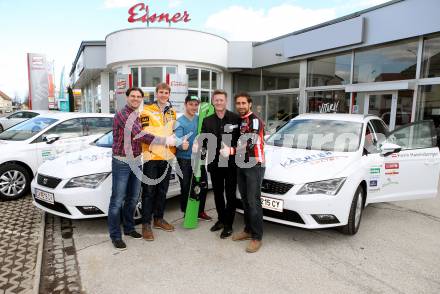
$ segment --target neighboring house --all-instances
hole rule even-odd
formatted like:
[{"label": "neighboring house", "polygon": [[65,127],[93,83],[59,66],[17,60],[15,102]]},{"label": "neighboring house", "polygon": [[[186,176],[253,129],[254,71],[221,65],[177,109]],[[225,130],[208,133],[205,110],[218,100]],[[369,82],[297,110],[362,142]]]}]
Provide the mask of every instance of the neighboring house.
[{"label": "neighboring house", "polygon": [[7,95],[4,92],[0,91],[0,113],[11,112],[12,110],[12,99]]}]

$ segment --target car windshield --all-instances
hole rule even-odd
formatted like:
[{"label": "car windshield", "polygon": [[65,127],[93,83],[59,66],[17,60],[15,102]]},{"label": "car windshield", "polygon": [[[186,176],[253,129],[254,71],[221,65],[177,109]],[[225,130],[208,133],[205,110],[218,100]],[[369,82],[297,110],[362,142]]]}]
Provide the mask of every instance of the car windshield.
[{"label": "car windshield", "polygon": [[0,140],[22,141],[30,138],[41,131],[47,128],[58,120],[56,119],[39,116],[21,123],[10,128],[1,133],[0,134]]},{"label": "car windshield", "polygon": [[358,150],[360,143],[362,128],[362,123],[356,122],[333,120],[305,119],[294,119],[288,123],[273,135],[269,137],[266,143],[270,145],[301,149],[330,151],[347,152],[353,152]]},{"label": "car windshield", "polygon": [[94,144],[99,147],[110,148],[112,148],[113,140],[113,135],[112,131],[110,131],[95,141]]}]

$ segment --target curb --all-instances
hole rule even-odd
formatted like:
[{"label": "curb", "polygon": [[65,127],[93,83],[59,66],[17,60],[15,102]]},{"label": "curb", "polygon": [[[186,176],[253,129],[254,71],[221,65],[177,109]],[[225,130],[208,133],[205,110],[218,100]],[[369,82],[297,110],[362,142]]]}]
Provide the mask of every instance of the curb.
[{"label": "curb", "polygon": [[45,228],[45,213],[46,212],[42,211],[41,222],[40,226],[39,243],[37,255],[37,260],[35,269],[35,273],[33,289],[32,293],[35,294],[39,294],[39,290],[41,274],[42,261],[43,249],[44,242]]}]

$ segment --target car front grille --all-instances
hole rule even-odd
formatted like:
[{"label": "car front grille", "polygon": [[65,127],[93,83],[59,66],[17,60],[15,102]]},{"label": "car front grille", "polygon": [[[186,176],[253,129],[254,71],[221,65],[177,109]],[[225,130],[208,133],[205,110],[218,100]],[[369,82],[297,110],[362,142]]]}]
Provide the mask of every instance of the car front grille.
[{"label": "car front grille", "polygon": [[288,192],[294,185],[292,184],[284,183],[271,180],[263,179],[261,190],[262,192],[270,194],[278,195],[282,195]]},{"label": "car front grille", "polygon": [[58,184],[63,180],[61,179],[47,176],[42,174],[38,174],[37,179],[37,183],[42,186],[54,189],[55,188],[59,185]]}]

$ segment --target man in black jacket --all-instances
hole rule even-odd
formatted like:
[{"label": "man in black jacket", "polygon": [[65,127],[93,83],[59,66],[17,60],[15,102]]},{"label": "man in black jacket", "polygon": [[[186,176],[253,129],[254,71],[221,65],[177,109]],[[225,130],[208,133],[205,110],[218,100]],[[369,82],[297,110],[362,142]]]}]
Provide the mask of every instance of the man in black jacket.
[{"label": "man in black jacket", "polygon": [[[214,90],[212,100],[215,110],[214,114],[204,119],[201,132],[203,134],[212,134],[217,138],[215,153],[215,157],[209,154],[208,157],[214,157],[214,160],[208,164],[208,170],[211,176],[211,180],[214,192],[214,197],[218,216],[218,220],[210,230],[213,231],[223,230],[220,236],[223,239],[231,236],[236,207],[235,203],[236,199],[237,173],[233,152],[235,149],[239,135],[239,129],[240,117],[236,114],[226,109],[227,103],[227,93],[222,90]],[[206,148],[206,142],[202,145]],[[208,153],[214,151],[208,149]]]}]

